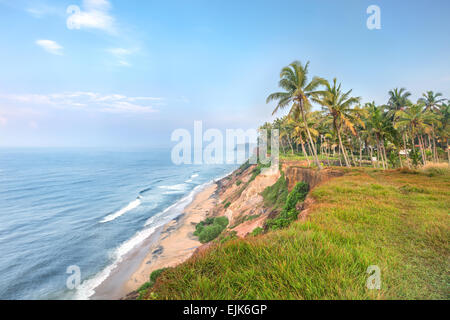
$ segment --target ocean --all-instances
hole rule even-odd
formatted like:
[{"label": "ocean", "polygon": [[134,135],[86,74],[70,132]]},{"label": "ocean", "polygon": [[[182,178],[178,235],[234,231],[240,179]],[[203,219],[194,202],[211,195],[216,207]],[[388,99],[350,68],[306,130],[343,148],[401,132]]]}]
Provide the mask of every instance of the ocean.
[{"label": "ocean", "polygon": [[[82,149],[31,149],[0,149],[0,299],[88,299],[128,252],[138,246],[161,226],[180,215],[183,209],[204,186],[234,170],[238,165],[176,165],[171,162],[170,149],[161,148],[130,150]],[[69,289],[66,284],[71,274],[66,272],[69,266],[75,266],[80,269],[81,285],[75,289]]]}]

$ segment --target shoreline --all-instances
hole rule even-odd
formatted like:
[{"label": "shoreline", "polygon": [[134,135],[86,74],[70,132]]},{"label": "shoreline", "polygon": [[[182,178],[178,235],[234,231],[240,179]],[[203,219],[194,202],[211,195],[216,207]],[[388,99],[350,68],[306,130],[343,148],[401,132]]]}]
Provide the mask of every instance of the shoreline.
[{"label": "shoreline", "polygon": [[193,234],[196,224],[205,219],[215,206],[218,200],[217,193],[220,189],[221,181],[232,174],[235,170],[227,174],[204,184],[203,188],[194,195],[191,202],[185,206],[181,213],[163,225],[157,228],[151,236],[144,240],[142,244],[130,251],[114,269],[106,279],[94,289],[94,294],[88,299],[95,300],[111,300],[126,299],[129,295],[134,293],[141,285],[148,281],[151,273],[155,270],[168,267],[173,267],[185,261],[190,258],[197,248],[203,245]]},{"label": "shoreline", "polygon": [[193,233],[195,230],[195,225],[206,218],[218,201],[216,195],[219,186],[216,180],[213,184],[207,187],[196,195],[191,203],[184,209],[182,214],[165,225],[158,240],[150,247],[147,254],[138,267],[124,284],[123,288],[126,293],[123,298],[137,290],[141,285],[148,281],[151,273],[158,269],[172,267],[182,263],[191,257],[198,247],[203,245]]}]

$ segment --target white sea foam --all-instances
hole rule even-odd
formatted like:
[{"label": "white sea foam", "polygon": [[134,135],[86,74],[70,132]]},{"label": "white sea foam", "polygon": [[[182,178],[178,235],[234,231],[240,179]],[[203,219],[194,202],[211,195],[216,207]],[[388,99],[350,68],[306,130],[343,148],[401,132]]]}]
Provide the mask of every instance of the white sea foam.
[{"label": "white sea foam", "polygon": [[191,175],[191,178],[195,178],[199,176],[198,174],[195,174]]},{"label": "white sea foam", "polygon": [[[216,181],[220,179],[214,179],[201,185],[196,186],[189,194],[178,201],[161,212],[149,218],[144,225],[144,229],[138,232],[131,238],[123,243],[113,251],[112,256],[113,263],[109,265],[90,279],[85,280],[79,287],[76,292],[74,299],[83,300],[89,299],[95,293],[95,289],[107,279],[111,273],[119,264],[123,259],[125,255],[140,244],[154,233],[156,229],[164,225],[181,214],[186,206],[194,199],[195,195]],[[163,186],[163,188],[169,189],[172,187],[184,185],[183,183],[178,185],[168,186]]]},{"label": "white sea foam", "polygon": [[138,232],[131,238],[123,243],[113,251],[113,263],[106,267],[92,278],[84,281],[78,288],[75,294],[74,298],[78,300],[86,300],[94,294],[95,294],[95,289],[106,280],[111,273],[118,265],[122,260],[125,255],[142,242],[154,233],[157,228],[163,224],[163,223],[142,230]]},{"label": "white sea foam", "polygon": [[181,183],[181,184],[170,185],[166,186],[159,186],[160,189],[164,189],[176,191],[184,191],[186,189],[187,185],[185,183]]},{"label": "white sea foam", "polygon": [[125,207],[121,209],[114,213],[107,216],[100,221],[100,223],[104,223],[112,221],[121,216],[129,211],[134,209],[138,207],[141,203],[141,197],[138,197],[137,199],[131,202]]}]

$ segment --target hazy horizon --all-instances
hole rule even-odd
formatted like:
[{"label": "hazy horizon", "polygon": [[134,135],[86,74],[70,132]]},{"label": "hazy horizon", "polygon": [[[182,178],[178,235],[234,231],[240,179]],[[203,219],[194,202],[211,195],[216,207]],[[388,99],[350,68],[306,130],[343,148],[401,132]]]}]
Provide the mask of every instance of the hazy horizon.
[{"label": "hazy horizon", "polygon": [[[47,1],[16,1],[0,0],[0,34],[4,46],[0,53],[0,147],[138,147],[171,146],[170,133],[177,128],[192,130],[194,120],[202,120],[205,128],[254,128],[283,114],[272,117],[273,104],[264,103],[268,94],[277,90],[280,69],[294,60],[310,61],[310,76],[318,75],[330,80],[336,76],[345,89],[350,89],[365,102],[387,103],[388,91],[396,87],[404,87],[411,92],[414,101],[426,90],[440,92],[446,97],[450,96],[450,61],[448,57],[450,23],[447,18],[450,7],[449,1],[435,1],[431,7],[428,1],[371,1],[351,0],[342,2],[330,1],[250,1],[243,3],[239,1],[215,2],[206,1],[184,2],[81,0]],[[381,10],[381,30],[369,30],[366,26],[367,6],[377,4]],[[71,26],[72,4],[80,9],[76,27]]]}]

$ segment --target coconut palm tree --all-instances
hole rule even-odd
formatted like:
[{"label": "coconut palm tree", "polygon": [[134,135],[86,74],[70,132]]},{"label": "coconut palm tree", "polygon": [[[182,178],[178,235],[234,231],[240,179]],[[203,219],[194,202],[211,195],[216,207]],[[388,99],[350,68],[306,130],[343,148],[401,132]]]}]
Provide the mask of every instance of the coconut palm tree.
[{"label": "coconut palm tree", "polygon": [[448,103],[442,103],[439,107],[438,113],[440,117],[441,125],[439,129],[439,135],[442,140],[441,145],[445,146],[445,147],[447,151],[447,155],[449,164],[450,164],[450,149],[449,145],[450,127],[450,101],[449,99]]},{"label": "coconut palm tree", "polygon": [[395,118],[395,113],[400,110],[404,110],[410,103],[409,97],[411,96],[411,93],[404,88],[396,88],[392,90],[391,89],[388,93],[389,95],[389,99],[388,103],[389,109],[388,114],[391,118],[393,121]]},{"label": "coconut palm tree", "polygon": [[325,85],[327,89],[318,95],[312,98],[313,101],[318,103],[323,106],[323,111],[325,115],[332,118],[332,124],[339,140],[339,145],[343,155],[346,166],[351,167],[350,162],[342,141],[342,130],[347,129],[354,135],[356,136],[356,131],[354,125],[357,121],[360,125],[365,125],[356,115],[355,109],[352,109],[352,106],[359,103],[360,99],[359,97],[352,97],[350,96],[352,89],[344,93],[341,89],[341,84],[337,84],[336,78],[333,78],[333,86],[327,81]]},{"label": "coconut palm tree", "polygon": [[437,119],[435,115],[428,110],[425,109],[425,105],[421,102],[412,105],[404,110],[397,111],[396,116],[398,117],[398,121],[395,123],[395,127],[408,126],[411,130],[413,149],[414,147],[414,140],[417,138],[422,156],[422,161],[424,165],[426,162],[426,158],[422,136],[423,133],[431,129],[433,123],[435,123]]},{"label": "coconut palm tree", "polygon": [[[401,110],[404,110],[407,106],[411,105],[410,97],[411,93],[404,88],[396,88],[388,92],[389,96],[388,105],[387,103],[388,109],[388,116],[394,124],[397,120],[396,113]],[[402,136],[404,151],[406,156],[408,156],[407,148],[406,143],[407,139],[408,139],[406,131],[402,131],[398,133]],[[401,155],[399,151],[399,157],[401,162]],[[400,126],[399,129],[403,129]]]},{"label": "coconut palm tree", "polygon": [[[428,92],[422,94],[422,97],[417,101],[425,105],[425,110],[432,112],[435,112],[439,110],[439,106],[443,103],[445,102],[445,98],[439,98],[442,97],[442,93],[435,93],[432,91],[426,91]],[[430,146],[432,141],[433,154],[433,158],[436,163],[438,161],[437,156],[436,144],[435,135],[435,128],[433,124],[430,133],[428,136]]]},{"label": "coconut palm tree", "polygon": [[319,170],[322,169],[312,137],[311,133],[308,126],[306,113],[311,107],[310,97],[311,98],[316,96],[321,92],[316,89],[327,82],[323,78],[315,77],[308,83],[308,71],[309,61],[304,66],[300,61],[295,61],[288,66],[282,69],[280,75],[279,87],[285,91],[270,94],[267,98],[266,102],[268,103],[274,100],[278,101],[278,103],[272,114],[273,114],[291,104],[290,114],[298,110],[305,125],[305,127],[312,151],[315,162]]},{"label": "coconut palm tree", "polygon": [[392,127],[392,123],[388,112],[385,112],[386,106],[376,106],[375,102],[371,102],[366,104],[366,108],[368,115],[366,121],[366,125],[370,133],[374,136],[376,144],[377,152],[377,158],[381,160],[382,165],[384,170],[388,168],[388,164],[385,147],[385,139]]},{"label": "coconut palm tree", "polygon": [[443,103],[445,103],[446,99],[442,98],[438,98],[443,96],[442,93],[435,93],[432,91],[426,91],[428,92],[422,94],[422,97],[417,101],[424,104],[427,111],[435,111],[439,110],[439,106]]}]

